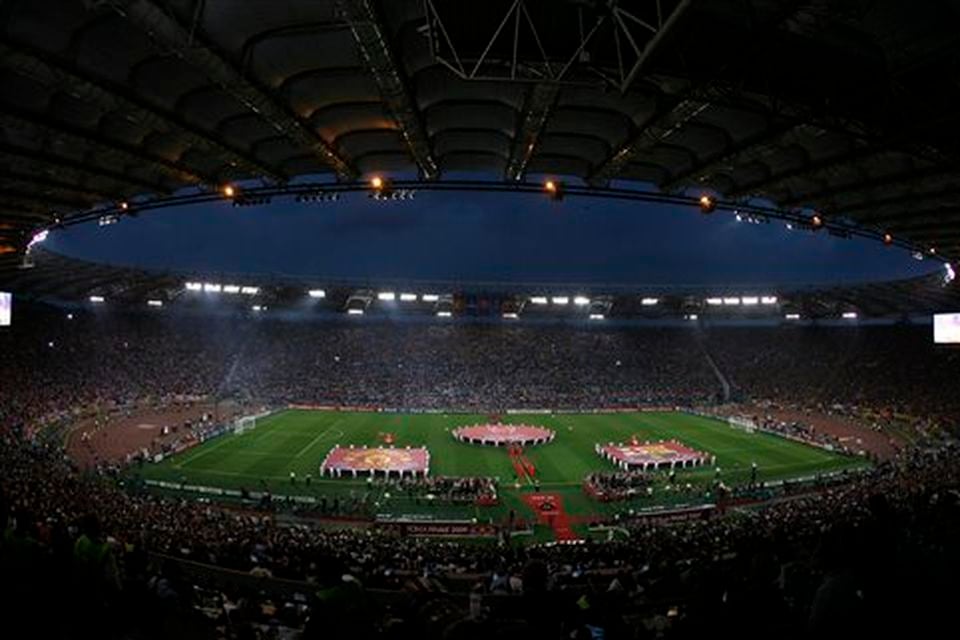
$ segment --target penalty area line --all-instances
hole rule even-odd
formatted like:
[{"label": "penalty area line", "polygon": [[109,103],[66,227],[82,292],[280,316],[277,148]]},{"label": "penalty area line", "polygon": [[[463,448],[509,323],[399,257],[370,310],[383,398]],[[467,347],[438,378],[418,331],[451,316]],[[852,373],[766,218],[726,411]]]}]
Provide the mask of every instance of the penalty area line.
[{"label": "penalty area line", "polygon": [[[316,436],[295,455],[293,459],[298,459],[301,457],[317,443],[329,434],[333,432],[333,427],[343,420],[340,418],[332,423],[324,430]],[[336,431],[342,436],[344,431],[338,430]]]}]

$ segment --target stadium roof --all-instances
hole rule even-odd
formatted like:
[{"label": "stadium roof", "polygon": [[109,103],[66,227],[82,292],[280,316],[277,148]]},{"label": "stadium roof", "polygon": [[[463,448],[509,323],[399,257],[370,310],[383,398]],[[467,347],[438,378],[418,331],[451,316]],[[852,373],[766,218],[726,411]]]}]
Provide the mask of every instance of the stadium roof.
[{"label": "stadium roof", "polygon": [[105,206],[172,194],[188,187],[214,192],[224,183],[254,178],[273,186],[303,175],[329,174],[343,183],[381,172],[418,175],[428,181],[461,171],[481,172],[513,184],[540,174],[568,176],[599,187],[621,179],[650,183],[667,193],[710,188],[729,201],[765,198],[782,208],[816,210],[829,220],[848,220],[949,257],[960,256],[960,127],[957,123],[956,12],[948,3],[899,1],[659,0],[604,2],[585,0],[495,0],[467,3],[450,0],[212,2],[201,0],[4,0],[0,7],[0,254],[0,269],[12,270],[33,232]]}]

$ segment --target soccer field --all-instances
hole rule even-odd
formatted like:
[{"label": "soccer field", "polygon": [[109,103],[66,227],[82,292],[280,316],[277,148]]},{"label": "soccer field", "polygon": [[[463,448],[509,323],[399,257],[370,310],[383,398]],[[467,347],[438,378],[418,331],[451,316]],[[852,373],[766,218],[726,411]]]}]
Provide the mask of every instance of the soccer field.
[{"label": "soccer field", "polygon": [[[255,429],[241,434],[222,436],[142,470],[145,479],[236,489],[244,487],[255,491],[267,486],[275,495],[343,496],[356,493],[368,484],[365,480],[321,478],[319,466],[334,445],[383,446],[385,434],[391,434],[396,447],[426,446],[431,454],[430,475],[489,476],[499,480],[502,508],[517,508],[521,492],[533,490],[527,483],[517,484],[514,468],[505,449],[466,444],[455,440],[450,431],[459,426],[490,422],[489,416],[464,414],[411,414],[359,413],[287,410],[259,420]],[[582,495],[582,478],[591,471],[617,469],[594,452],[595,443],[676,439],[694,449],[714,455],[725,484],[738,484],[749,479],[751,463],[758,464],[759,480],[768,481],[801,477],[865,465],[862,459],[843,456],[767,434],[745,432],[720,421],[681,413],[644,413],[511,415],[502,417],[504,424],[532,424],[556,430],[554,442],[525,449],[526,456],[535,466],[542,490],[562,493],[572,513],[586,514],[630,507],[629,502],[603,506]],[[714,467],[678,471],[679,481],[705,485],[714,478]],[[377,495],[378,512],[407,512],[417,510],[395,497],[391,503]],[[473,506],[447,509],[442,515],[463,517],[477,514]],[[314,480],[308,488],[302,481],[309,473]],[[300,480],[295,486],[290,483],[291,470]]]}]

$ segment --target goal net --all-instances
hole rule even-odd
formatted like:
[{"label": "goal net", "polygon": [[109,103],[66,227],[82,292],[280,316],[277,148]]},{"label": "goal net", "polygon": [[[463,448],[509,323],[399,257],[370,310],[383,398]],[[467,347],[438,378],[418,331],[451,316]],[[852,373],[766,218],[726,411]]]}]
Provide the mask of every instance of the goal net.
[{"label": "goal net", "polygon": [[244,416],[237,419],[234,424],[234,433],[238,435],[242,434],[254,429],[256,427],[258,416]]}]

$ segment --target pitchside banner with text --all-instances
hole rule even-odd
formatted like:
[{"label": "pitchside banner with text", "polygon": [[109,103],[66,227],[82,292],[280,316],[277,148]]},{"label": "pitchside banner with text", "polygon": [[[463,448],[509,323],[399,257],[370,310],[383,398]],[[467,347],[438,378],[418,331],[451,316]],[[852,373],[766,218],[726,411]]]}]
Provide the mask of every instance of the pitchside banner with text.
[{"label": "pitchside banner with text", "polygon": [[944,314],[934,314],[934,342],[938,344],[960,344],[960,313],[948,313]]},{"label": "pitchside banner with text", "polygon": [[12,310],[12,293],[0,292],[0,326],[8,326],[11,324]]}]

